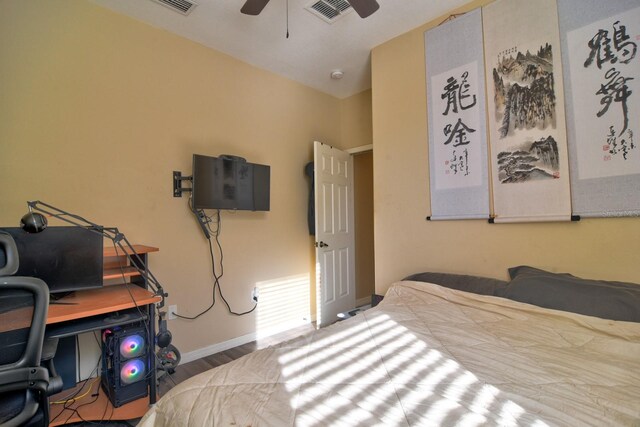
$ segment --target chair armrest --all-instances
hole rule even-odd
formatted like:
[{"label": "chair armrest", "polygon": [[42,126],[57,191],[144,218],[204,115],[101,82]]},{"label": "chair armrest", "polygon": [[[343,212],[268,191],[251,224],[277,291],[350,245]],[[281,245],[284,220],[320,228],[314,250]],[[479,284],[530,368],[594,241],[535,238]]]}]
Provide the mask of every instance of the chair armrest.
[{"label": "chair armrest", "polygon": [[49,381],[49,374],[47,369],[43,367],[30,367],[28,368],[19,368],[8,371],[0,372],[0,392],[14,391],[17,390],[32,389],[46,392]]}]

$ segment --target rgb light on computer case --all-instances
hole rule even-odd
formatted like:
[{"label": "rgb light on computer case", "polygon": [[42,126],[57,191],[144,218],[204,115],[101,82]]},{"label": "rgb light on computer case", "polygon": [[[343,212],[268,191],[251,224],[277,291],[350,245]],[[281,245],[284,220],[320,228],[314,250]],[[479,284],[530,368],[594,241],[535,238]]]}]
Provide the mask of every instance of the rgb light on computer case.
[{"label": "rgb light on computer case", "polygon": [[145,340],[142,335],[138,334],[134,334],[126,337],[122,340],[119,347],[120,353],[121,358],[125,358],[128,359],[141,356],[145,353]]},{"label": "rgb light on computer case", "polygon": [[129,402],[148,395],[150,358],[149,343],[144,325],[136,324],[128,326],[114,328],[103,331],[102,368],[102,385],[114,408]]},{"label": "rgb light on computer case", "polygon": [[135,383],[142,380],[146,374],[146,369],[144,361],[140,359],[133,359],[135,360],[130,360],[125,363],[122,366],[120,370],[120,381],[122,385],[127,385]]}]

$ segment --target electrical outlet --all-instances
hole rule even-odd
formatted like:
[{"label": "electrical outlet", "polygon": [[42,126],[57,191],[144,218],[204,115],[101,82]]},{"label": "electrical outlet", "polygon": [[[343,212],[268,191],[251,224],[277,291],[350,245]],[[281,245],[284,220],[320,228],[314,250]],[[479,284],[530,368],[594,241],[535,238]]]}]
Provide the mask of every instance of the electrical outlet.
[{"label": "electrical outlet", "polygon": [[179,314],[178,313],[177,305],[170,305],[168,309],[167,316],[167,320],[171,320],[176,319],[176,318],[175,314]]},{"label": "electrical outlet", "polygon": [[252,293],[252,301],[256,303],[258,302],[259,293],[259,289],[256,287],[254,287]]}]

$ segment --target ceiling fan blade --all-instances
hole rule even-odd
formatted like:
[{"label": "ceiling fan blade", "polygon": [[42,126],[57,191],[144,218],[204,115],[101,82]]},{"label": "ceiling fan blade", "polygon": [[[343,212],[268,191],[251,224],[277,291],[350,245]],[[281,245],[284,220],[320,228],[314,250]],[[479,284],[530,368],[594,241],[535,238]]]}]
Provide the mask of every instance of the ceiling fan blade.
[{"label": "ceiling fan blade", "polygon": [[241,13],[249,15],[259,15],[270,0],[247,0],[241,9]]},{"label": "ceiling fan blade", "polygon": [[376,0],[348,0],[349,4],[351,4],[352,8],[356,11],[361,18],[365,18],[369,16],[379,9],[379,5]]}]

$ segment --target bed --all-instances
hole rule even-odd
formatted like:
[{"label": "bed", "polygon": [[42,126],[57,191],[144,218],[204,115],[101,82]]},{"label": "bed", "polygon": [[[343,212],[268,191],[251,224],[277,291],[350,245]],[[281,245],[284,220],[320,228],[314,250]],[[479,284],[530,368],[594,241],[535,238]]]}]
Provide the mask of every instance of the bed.
[{"label": "bed", "polygon": [[[620,299],[627,308],[612,307],[620,319],[614,320],[521,302],[510,284],[531,270],[516,271],[512,282],[490,281],[472,286],[472,292],[461,290],[462,276],[446,276],[450,283],[429,283],[433,276],[412,277],[393,284],[380,304],[349,319],[279,345],[260,350],[183,382],[166,394],[141,420],[140,426],[295,426],[358,425],[366,426],[461,425],[521,425],[534,426],[557,425],[640,425],[640,324],[634,317],[640,309],[640,286],[605,282],[605,288],[613,285],[614,302]],[[564,301],[565,286],[560,289],[552,289],[572,310],[607,305],[610,299],[603,303]],[[582,284],[581,294],[601,296],[598,282]],[[522,288],[529,293],[535,271]],[[561,283],[568,278],[556,274]]]}]

